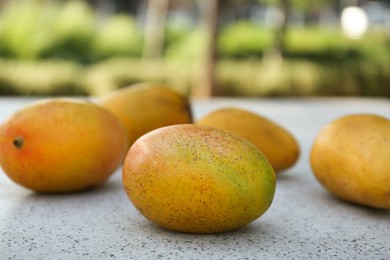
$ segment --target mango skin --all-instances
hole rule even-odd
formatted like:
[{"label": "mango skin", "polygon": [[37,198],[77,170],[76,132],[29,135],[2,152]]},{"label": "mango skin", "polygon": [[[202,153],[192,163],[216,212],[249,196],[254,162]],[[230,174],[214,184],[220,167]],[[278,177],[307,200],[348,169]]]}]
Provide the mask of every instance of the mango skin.
[{"label": "mango skin", "polygon": [[107,109],[117,116],[125,126],[128,132],[130,145],[141,136],[146,133],[157,128],[170,125],[179,124],[192,123],[192,116],[189,99],[166,86],[153,83],[139,83],[116,90],[111,93],[101,97],[96,100],[97,104]]},{"label": "mango skin", "polygon": [[25,107],[15,113],[0,126],[0,163],[5,173],[15,182],[27,188],[38,192],[49,193],[72,192],[83,190],[101,184],[116,170],[123,160],[127,151],[128,143],[126,131],[124,127],[117,118],[108,111],[90,102],[72,99],[51,99],[35,102]]},{"label": "mango skin", "polygon": [[368,114],[351,114],[337,119],[331,122],[321,129],[316,138],[311,149],[310,162],[313,172],[318,181],[329,191],[343,200],[370,207],[388,209],[390,208],[390,120],[378,115]]},{"label": "mango skin", "polygon": [[294,136],[283,127],[264,117],[243,109],[234,107],[228,107],[215,110],[196,121],[196,124],[209,126],[234,132],[245,138],[259,148],[271,164],[277,173],[294,165],[298,159],[300,154],[300,148],[298,143]]},{"label": "mango skin", "polygon": [[148,219],[158,225],[170,230],[189,233],[213,233],[222,232],[238,228],[248,224],[262,215],[270,206],[274,195],[276,183],[276,176],[271,166],[259,150],[249,142],[236,134],[207,127],[190,124],[184,124],[164,127],[154,130],[139,138],[132,146],[127,154],[124,162],[122,175],[124,188],[129,198],[138,211]]}]

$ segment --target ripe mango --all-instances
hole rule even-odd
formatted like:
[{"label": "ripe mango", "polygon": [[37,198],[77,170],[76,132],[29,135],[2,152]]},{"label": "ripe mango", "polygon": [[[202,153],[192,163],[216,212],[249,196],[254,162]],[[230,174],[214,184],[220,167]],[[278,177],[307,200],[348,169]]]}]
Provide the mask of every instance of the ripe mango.
[{"label": "ripe mango", "polygon": [[331,122],[321,129],[313,143],[310,156],[310,161],[313,172],[318,181],[328,190],[335,195],[347,201],[371,207],[389,209],[390,207],[390,120],[381,116],[372,114],[351,114],[337,119]]},{"label": "ripe mango", "polygon": [[294,165],[299,158],[300,150],[298,143],[292,134],[283,127],[264,117],[249,111],[240,108],[232,107],[218,109],[206,115],[195,123],[201,125],[205,125],[220,129],[231,131],[237,133],[251,142],[261,150],[273,167],[276,172],[286,169]]},{"label": "ripe mango", "polygon": [[138,211],[151,221],[167,229],[176,231],[194,233],[216,233],[230,230],[244,226],[260,217],[270,206],[274,195],[276,183],[276,176],[270,164],[259,150],[248,141],[234,133],[215,129],[210,127],[191,124],[184,124],[164,127],[152,131],[139,138],[131,147],[125,158],[122,175],[124,188],[129,198]]},{"label": "ripe mango", "polygon": [[97,99],[97,103],[110,111],[120,119],[127,129],[130,140],[130,145],[137,139],[144,134],[154,129],[165,126],[176,124],[192,123],[192,117],[189,99],[166,86],[150,83],[140,83],[119,89]]},{"label": "ripe mango", "polygon": [[108,111],[90,102],[72,99],[45,99],[26,106],[13,114],[10,118],[1,125],[0,132],[0,164],[7,175],[15,182],[31,190],[48,193],[79,191],[102,183],[113,173],[122,162],[127,151],[128,143],[126,131],[124,127],[118,119]]}]

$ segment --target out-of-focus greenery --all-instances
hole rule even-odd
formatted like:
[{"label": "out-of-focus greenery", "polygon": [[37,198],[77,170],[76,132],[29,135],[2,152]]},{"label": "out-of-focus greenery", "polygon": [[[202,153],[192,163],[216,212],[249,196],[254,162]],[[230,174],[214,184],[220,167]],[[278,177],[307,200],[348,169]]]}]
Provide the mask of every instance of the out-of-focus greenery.
[{"label": "out-of-focus greenery", "polygon": [[385,58],[390,63],[390,47],[389,34],[384,30],[377,30],[373,29],[367,32],[364,37],[358,40],[349,39],[337,28],[318,27],[300,28],[293,27],[288,30],[286,41],[286,52],[287,58],[298,59],[304,59],[316,62],[347,62],[361,60],[366,60],[382,62]]},{"label": "out-of-focus greenery", "polygon": [[124,59],[118,58],[108,60],[86,67],[85,74],[85,89],[92,95],[101,95],[109,92],[115,89],[128,85],[140,82],[150,81],[168,85],[180,92],[186,95],[189,94],[191,86],[195,79],[194,79],[196,67],[192,63],[188,63],[184,61],[170,61],[166,60],[144,61],[137,59]]},{"label": "out-of-focus greenery", "polygon": [[262,27],[258,25],[251,23],[248,21],[241,21],[228,26],[222,30],[220,36],[218,40],[218,50],[222,58],[232,58],[236,59],[245,58],[260,58],[263,56],[264,52],[271,48],[273,40],[272,35],[272,31],[268,28]]},{"label": "out-of-focus greenery", "polygon": [[3,9],[0,16],[0,56],[27,59],[33,59],[43,55],[43,53],[54,45],[54,40],[51,36],[53,23],[51,22],[52,18],[55,14],[51,11],[51,7],[49,7],[43,11],[38,3],[34,1],[24,3],[23,5],[15,5],[16,1],[12,4],[6,5]]},{"label": "out-of-focus greenery", "polygon": [[106,23],[102,26],[101,30],[97,31],[96,36],[92,44],[92,51],[94,58],[99,59],[103,59],[112,57],[116,56],[141,57],[141,50],[142,42],[141,35],[134,20],[130,16],[124,15],[116,15],[109,18]]},{"label": "out-of-focus greenery", "polygon": [[0,95],[88,95],[89,93],[85,86],[85,67],[73,62],[61,60],[39,61],[19,61],[21,60],[0,59]]},{"label": "out-of-focus greenery", "polygon": [[389,86],[390,78],[388,71],[390,70],[390,63],[380,65],[370,62],[355,62],[320,64],[301,60],[297,61],[292,60],[284,63],[271,62],[261,63],[250,61],[241,62],[239,66],[235,62],[229,61],[220,63],[218,74],[218,81],[227,95],[236,96],[244,95],[245,96],[378,96],[390,97],[390,90]]},{"label": "out-of-focus greenery", "polygon": [[196,61],[202,58],[204,53],[203,52],[206,42],[205,33],[203,29],[197,28],[198,29],[186,33],[186,35],[176,42],[172,42],[171,44],[166,47],[165,54],[168,59],[184,60],[191,61]]},{"label": "out-of-focus greenery", "polygon": [[[132,17],[119,14],[107,17],[95,12],[83,1],[21,1],[11,1],[0,12],[0,95],[100,95],[126,85],[143,81],[153,81],[167,84],[186,94],[190,94],[190,88],[196,85],[199,65],[206,41],[205,35],[201,28],[188,28],[169,25],[166,29],[165,47],[163,59],[156,61],[141,60],[142,40],[142,33]],[[313,27],[289,27],[286,37],[286,58],[281,62],[266,59],[267,54],[273,43],[273,34],[270,28],[246,21],[240,21],[221,28],[217,48],[220,59],[217,65],[217,83],[223,94],[235,96],[303,96],[326,95],[390,96],[390,37],[387,31],[370,29],[363,38],[358,40],[347,39],[339,28]]]},{"label": "out-of-focus greenery", "polygon": [[45,2],[29,0],[30,1],[10,1],[0,13],[0,57],[28,60],[46,59],[50,58],[71,60],[80,63],[89,63],[98,61],[108,57],[119,56],[140,56],[142,44],[142,33],[131,16],[117,15],[104,19],[94,12],[86,2],[76,0],[66,1],[61,4],[56,1],[45,1]]},{"label": "out-of-focus greenery", "polygon": [[[192,87],[196,81],[197,67],[196,63],[189,63],[185,61],[164,60],[151,62],[138,59],[111,59],[94,64],[81,66],[73,62],[57,61],[53,60],[41,62],[25,62],[5,60],[0,60],[0,95],[101,95],[130,84],[148,81],[156,82],[168,85],[186,95],[190,93]],[[287,61],[280,63],[271,61],[263,62],[253,60],[241,61],[223,60],[217,63],[217,83],[223,93],[229,96],[339,96],[377,96],[390,97],[390,90],[389,86],[390,78],[390,63],[381,64],[370,62],[353,62],[320,64],[307,61]]]}]

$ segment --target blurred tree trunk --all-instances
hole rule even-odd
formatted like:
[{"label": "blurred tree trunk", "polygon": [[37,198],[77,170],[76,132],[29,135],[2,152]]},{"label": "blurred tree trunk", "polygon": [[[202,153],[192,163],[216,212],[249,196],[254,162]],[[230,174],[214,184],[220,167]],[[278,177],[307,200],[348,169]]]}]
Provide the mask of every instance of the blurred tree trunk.
[{"label": "blurred tree trunk", "polygon": [[319,16],[320,14],[316,7],[312,7],[305,11],[304,18],[304,25],[306,26],[317,25],[319,21]]},{"label": "blurred tree trunk", "polygon": [[[117,0],[113,1],[101,0],[88,0],[86,1],[94,7],[97,7],[103,9],[103,10],[108,9],[112,12],[119,13],[128,13],[131,15],[136,16],[141,0],[130,0],[132,1],[124,0]],[[2,5],[1,4],[3,0],[0,0],[0,6]]]},{"label": "blurred tree trunk", "polygon": [[132,0],[130,1],[126,0],[122,0],[118,1],[117,8],[117,10],[120,12],[125,12],[123,11],[130,13],[130,14],[135,16],[137,12],[139,5],[141,1],[139,0]]},{"label": "blurred tree trunk", "polygon": [[148,0],[148,4],[146,16],[145,33],[143,56],[144,58],[151,59],[161,58],[162,54],[163,54],[164,42],[165,24],[168,11],[169,4],[169,0]]},{"label": "blurred tree trunk", "polygon": [[206,31],[207,37],[205,54],[201,62],[200,67],[200,74],[197,83],[194,87],[192,91],[193,96],[201,97],[205,97],[214,96],[220,94],[217,88],[216,81],[216,65],[217,55],[216,46],[218,30],[218,20],[219,14],[220,0],[201,0],[201,11],[203,15],[204,26]]},{"label": "blurred tree trunk", "polygon": [[286,34],[288,23],[288,15],[290,12],[290,0],[283,0],[280,7],[282,11],[283,17],[283,18],[282,22],[277,31],[276,36],[276,43],[277,41],[276,47],[278,48],[279,52],[282,57],[285,55],[285,42]]},{"label": "blurred tree trunk", "polygon": [[282,18],[281,23],[277,25],[275,33],[275,46],[274,53],[280,57],[284,57],[285,53],[285,41],[286,33],[288,25],[288,18],[290,10],[290,0],[281,0],[280,5],[280,9],[282,14]]}]

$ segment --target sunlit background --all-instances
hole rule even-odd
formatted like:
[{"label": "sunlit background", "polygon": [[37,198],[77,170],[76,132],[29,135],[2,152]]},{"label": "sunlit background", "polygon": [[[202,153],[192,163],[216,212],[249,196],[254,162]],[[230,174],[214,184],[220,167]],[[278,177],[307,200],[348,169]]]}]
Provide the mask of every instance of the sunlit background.
[{"label": "sunlit background", "polygon": [[200,96],[216,95],[233,96],[345,96],[390,97],[390,1],[346,0],[150,0],[115,1],[99,0],[82,1],[72,0],[25,0],[0,0],[0,95],[101,95],[118,88],[138,82],[152,81],[168,85],[187,95]]}]

